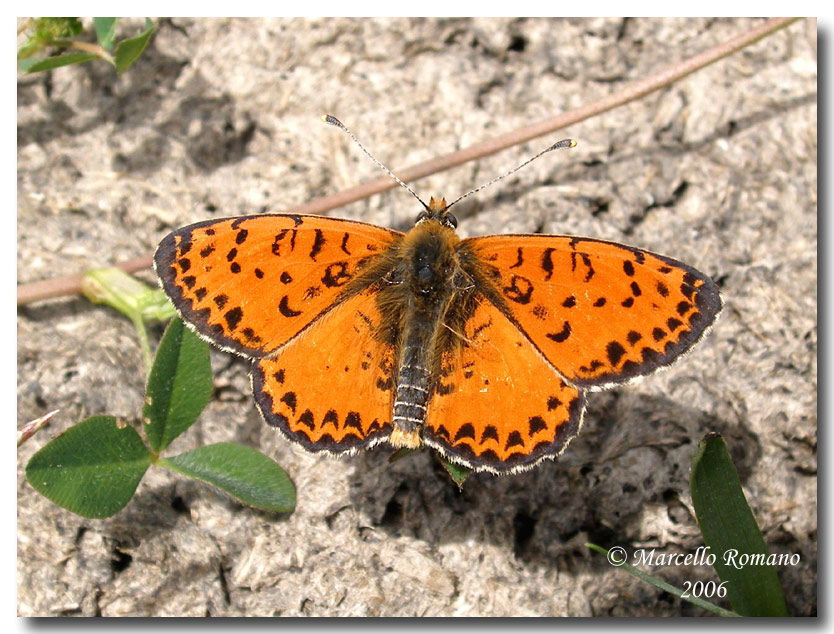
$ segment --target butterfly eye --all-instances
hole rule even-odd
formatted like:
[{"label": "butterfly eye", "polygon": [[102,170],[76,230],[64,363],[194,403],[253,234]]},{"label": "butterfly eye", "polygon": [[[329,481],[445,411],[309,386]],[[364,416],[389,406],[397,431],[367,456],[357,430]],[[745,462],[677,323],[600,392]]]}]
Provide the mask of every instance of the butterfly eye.
[{"label": "butterfly eye", "polygon": [[444,218],[444,224],[454,229],[456,228],[458,223],[456,218],[453,214],[447,213]]},{"label": "butterfly eye", "polygon": [[418,214],[418,215],[415,220],[415,225],[425,220],[429,217],[427,212],[423,211]]}]

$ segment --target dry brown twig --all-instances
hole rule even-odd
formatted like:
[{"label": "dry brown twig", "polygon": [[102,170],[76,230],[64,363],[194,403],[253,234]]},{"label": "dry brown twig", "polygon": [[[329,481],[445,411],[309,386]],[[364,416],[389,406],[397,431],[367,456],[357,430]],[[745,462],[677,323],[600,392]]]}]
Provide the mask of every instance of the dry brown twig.
[{"label": "dry brown twig", "polygon": [[[633,82],[617,93],[578,108],[481,142],[455,152],[437,157],[401,170],[394,170],[403,181],[411,182],[427,176],[500,151],[553,132],[628,103],[667,86],[750,45],[763,38],[791,24],[800,18],[771,18],[754,28],[708,50],[648,78]],[[396,182],[385,176],[328,196],[321,197],[287,211],[300,214],[321,213],[396,187]],[[80,293],[82,276],[78,274],[18,285],[17,304],[21,305],[40,300]],[[151,266],[153,256],[149,254],[113,265],[130,274]]]}]

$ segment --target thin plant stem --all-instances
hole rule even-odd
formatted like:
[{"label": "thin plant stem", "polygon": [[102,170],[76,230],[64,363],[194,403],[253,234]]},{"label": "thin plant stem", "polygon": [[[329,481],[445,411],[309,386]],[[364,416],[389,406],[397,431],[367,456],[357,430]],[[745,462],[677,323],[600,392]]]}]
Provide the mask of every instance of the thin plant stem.
[{"label": "thin plant stem", "polygon": [[[652,92],[659,90],[762,39],[800,19],[798,18],[771,18],[746,32],[650,77],[633,82],[618,92],[575,109],[445,155],[399,170],[394,170],[403,181],[410,182],[492,154],[553,132],[641,98]],[[393,188],[397,184],[386,176],[322,197],[286,211],[297,214],[319,214]],[[80,293],[82,275],[78,274],[18,285],[17,304],[21,305],[40,300]],[[148,268],[152,263],[152,255],[146,255],[113,265],[129,273]]]},{"label": "thin plant stem", "polygon": [[138,335],[143,362],[145,370],[146,378],[149,377],[153,362],[153,357],[151,351],[145,323],[140,313],[131,317],[131,318]]}]

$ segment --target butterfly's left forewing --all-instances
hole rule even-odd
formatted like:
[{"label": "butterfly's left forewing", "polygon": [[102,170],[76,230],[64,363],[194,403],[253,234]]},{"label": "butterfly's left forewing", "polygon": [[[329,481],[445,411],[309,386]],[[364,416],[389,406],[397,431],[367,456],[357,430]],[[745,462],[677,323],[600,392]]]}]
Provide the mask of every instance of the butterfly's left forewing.
[{"label": "butterfly's left forewing", "polygon": [[224,349],[253,358],[265,357],[284,345],[326,311],[337,304],[346,287],[373,258],[402,236],[399,232],[361,223],[314,216],[273,214],[206,221],[182,228],[168,235],[160,244],[154,256],[155,267],[164,289],[185,321],[204,337]]},{"label": "butterfly's left forewing", "polygon": [[718,288],[709,277],[676,260],[612,242],[567,236],[527,235],[471,237],[461,243],[461,250],[471,258],[475,274],[494,302],[526,336],[563,377],[579,388],[598,389],[645,375],[671,363],[699,341],[714,321],[722,306]]}]

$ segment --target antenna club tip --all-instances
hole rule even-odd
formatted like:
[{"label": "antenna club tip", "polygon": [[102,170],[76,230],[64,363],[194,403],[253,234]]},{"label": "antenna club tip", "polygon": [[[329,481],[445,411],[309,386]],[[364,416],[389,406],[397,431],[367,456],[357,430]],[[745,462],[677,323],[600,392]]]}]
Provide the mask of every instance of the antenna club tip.
[{"label": "antenna club tip", "polygon": [[578,144],[576,140],[571,138],[567,138],[560,141],[554,144],[550,149],[573,148],[577,146]]},{"label": "antenna club tip", "polygon": [[320,116],[321,121],[338,127],[340,126],[340,122],[337,118],[332,115],[325,113]]}]

